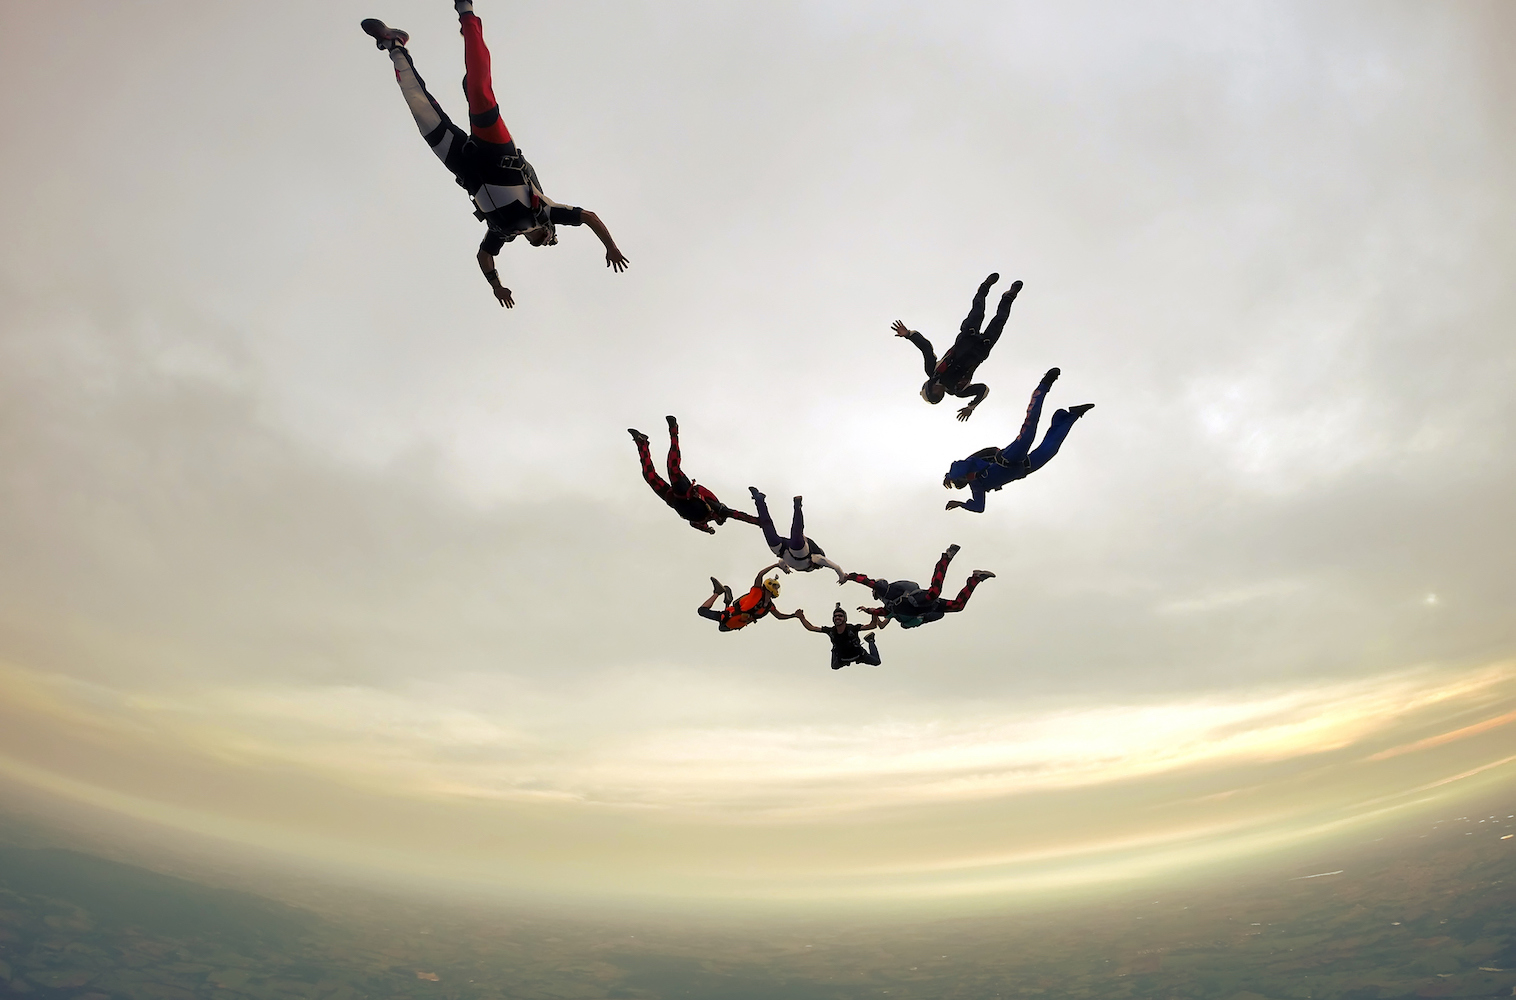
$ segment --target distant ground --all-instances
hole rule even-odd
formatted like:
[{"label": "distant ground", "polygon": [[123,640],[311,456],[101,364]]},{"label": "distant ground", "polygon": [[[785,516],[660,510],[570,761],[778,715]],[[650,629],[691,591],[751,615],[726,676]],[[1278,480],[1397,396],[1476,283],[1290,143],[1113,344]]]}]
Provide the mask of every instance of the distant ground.
[{"label": "distant ground", "polygon": [[223,998],[350,1000],[357,998],[707,998],[711,1000],[1018,997],[1386,1000],[1390,998],[1516,996],[1516,802],[1515,798],[1467,814],[1417,822],[1375,844],[1288,859],[1224,884],[1129,892],[1118,901],[910,924],[839,924],[830,920],[690,930],[665,919],[574,920],[417,903],[335,889],[315,910],[240,891],[212,887],[75,851],[35,846],[0,847],[0,996],[75,1000]]}]

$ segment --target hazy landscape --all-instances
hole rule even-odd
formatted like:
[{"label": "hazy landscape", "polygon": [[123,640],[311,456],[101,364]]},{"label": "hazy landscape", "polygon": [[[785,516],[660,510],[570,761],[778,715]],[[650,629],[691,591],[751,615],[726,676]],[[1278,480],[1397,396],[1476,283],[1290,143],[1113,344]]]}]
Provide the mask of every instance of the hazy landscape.
[{"label": "hazy landscape", "polygon": [[[0,974],[7,995],[80,999],[205,997],[330,1000],[364,997],[467,998],[800,998],[1045,996],[1351,1000],[1516,996],[1516,795],[1451,815],[1390,826],[1381,839],[1271,859],[1249,870],[1122,889],[1098,898],[927,921],[794,916],[785,920],[692,919],[628,913],[600,917],[456,903],[275,878],[272,896],[318,902],[315,907],[190,881],[67,849],[10,845],[0,851]],[[36,845],[41,834],[10,826],[7,840]]]}]

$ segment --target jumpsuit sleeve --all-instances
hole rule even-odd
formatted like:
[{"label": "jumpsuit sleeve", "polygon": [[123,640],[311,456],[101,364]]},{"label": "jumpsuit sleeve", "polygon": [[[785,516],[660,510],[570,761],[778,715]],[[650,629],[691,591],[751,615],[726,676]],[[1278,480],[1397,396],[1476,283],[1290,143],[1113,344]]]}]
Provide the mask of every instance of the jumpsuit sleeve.
[{"label": "jumpsuit sleeve", "polygon": [[918,331],[912,331],[906,338],[923,353],[925,374],[930,378],[934,376],[937,364],[937,358],[933,347],[929,340]]},{"label": "jumpsuit sleeve", "polygon": [[582,226],[582,208],[553,205],[549,210],[549,221],[555,225]]},{"label": "jumpsuit sleeve", "polygon": [[970,484],[970,488],[973,495],[971,500],[964,503],[962,509],[978,513],[982,513],[985,508],[986,493],[975,484]]},{"label": "jumpsuit sleeve", "polygon": [[506,242],[504,234],[491,228],[487,233],[480,245],[480,251],[492,256],[498,255]]}]

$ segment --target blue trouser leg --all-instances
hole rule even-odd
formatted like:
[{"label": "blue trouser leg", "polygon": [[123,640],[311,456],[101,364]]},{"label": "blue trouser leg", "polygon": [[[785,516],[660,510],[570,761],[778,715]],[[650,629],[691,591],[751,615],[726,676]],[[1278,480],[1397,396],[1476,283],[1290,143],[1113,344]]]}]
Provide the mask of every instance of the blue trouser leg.
[{"label": "blue trouser leg", "polygon": [[[1050,387],[1039,384],[1032,394],[1023,424],[1017,438],[1002,451],[1001,455],[1007,461],[1014,463],[1027,460],[1029,451],[1035,439],[1043,402]],[[1050,427],[1049,437],[1053,432]]]},{"label": "blue trouser leg", "polygon": [[1030,453],[1028,459],[1031,471],[1037,470],[1058,453],[1060,447],[1077,419],[1067,409],[1059,409],[1053,415],[1046,433],[1042,441],[1035,450]]}]

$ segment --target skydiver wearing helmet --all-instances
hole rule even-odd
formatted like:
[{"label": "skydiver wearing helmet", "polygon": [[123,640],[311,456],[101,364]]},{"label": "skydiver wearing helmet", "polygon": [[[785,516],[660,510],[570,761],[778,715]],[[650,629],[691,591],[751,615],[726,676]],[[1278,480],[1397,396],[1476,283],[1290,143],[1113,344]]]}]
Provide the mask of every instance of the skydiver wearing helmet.
[{"label": "skydiver wearing helmet", "polygon": [[986,570],[973,570],[957,597],[951,601],[943,599],[940,595],[948,566],[959,550],[959,546],[953,543],[943,553],[935,567],[929,588],[923,589],[913,580],[890,581],[870,578],[860,573],[848,573],[848,580],[865,584],[870,587],[876,600],[882,602],[880,607],[872,608],[860,606],[858,610],[884,620],[895,620],[904,628],[909,629],[940,620],[946,614],[963,610],[978,584],[984,580],[994,578],[996,574]]},{"label": "skydiver wearing helmet", "polygon": [[1058,367],[1047,371],[1033,393],[1018,437],[1003,449],[992,446],[951,464],[943,482],[945,488],[962,489],[969,486],[974,497],[968,502],[954,500],[947,503],[946,509],[962,508],[974,512],[984,512],[986,492],[998,490],[1008,483],[1024,478],[1039,469],[1055,456],[1074,423],[1095,405],[1089,403],[1055,411],[1041,444],[1032,450],[1044,397],[1060,374]]},{"label": "skydiver wearing helmet", "polygon": [[505,244],[522,235],[531,246],[555,245],[557,225],[588,225],[605,246],[607,266],[620,273],[629,265],[596,213],[559,204],[546,197],[533,167],[524,159],[502,119],[492,88],[490,55],[483,38],[481,21],[473,12],[471,0],[456,0],[464,44],[466,74],[462,85],[468,98],[470,134],[456,126],[426,89],[406,48],[408,33],[372,18],[361,21],[361,27],[392,59],[398,84],[423,138],[473,200],[476,215],[489,228],[476,256],[480,267],[501,307],[514,307],[511,291],[500,282],[494,259]]},{"label": "skydiver wearing helmet", "polygon": [[[752,588],[740,598],[734,599],[731,589],[723,585],[714,577],[710,577],[714,592],[696,611],[701,617],[717,621],[721,632],[738,630],[767,615],[780,619],[789,619],[797,615],[780,613],[772,603],[780,591],[779,577],[764,578],[766,573],[780,567],[780,562],[765,567],[756,574]],[[720,612],[714,610],[713,605],[718,597],[724,598],[724,607]]]},{"label": "skydiver wearing helmet", "polygon": [[995,315],[981,333],[987,294],[1000,277],[992,272],[978,288],[969,313],[962,323],[955,342],[939,360],[930,341],[919,332],[911,330],[899,319],[891,326],[896,336],[908,339],[922,352],[927,380],[920,392],[923,399],[935,406],[947,395],[963,398],[973,397],[971,402],[957,411],[958,421],[967,421],[989,393],[987,385],[972,382],[977,367],[984,362],[1000,337],[1011,307],[1023,284],[1019,279],[1002,295]]}]

